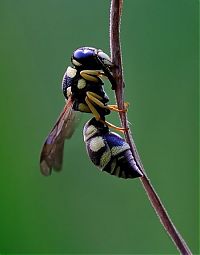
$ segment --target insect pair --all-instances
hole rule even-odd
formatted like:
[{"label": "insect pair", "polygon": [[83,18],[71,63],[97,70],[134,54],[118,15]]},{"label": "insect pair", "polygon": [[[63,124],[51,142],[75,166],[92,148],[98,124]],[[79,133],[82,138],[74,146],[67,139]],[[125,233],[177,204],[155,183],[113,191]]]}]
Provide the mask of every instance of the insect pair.
[{"label": "insect pair", "polygon": [[87,151],[92,162],[102,170],[108,172],[113,175],[124,178],[134,178],[143,176],[131,153],[130,148],[123,138],[109,130],[109,126],[117,130],[123,130],[123,128],[119,128],[110,123],[105,120],[105,116],[109,114],[112,111],[120,112],[125,110],[118,109],[116,105],[108,105],[109,99],[103,87],[103,82],[101,77],[107,77],[111,83],[113,89],[115,86],[115,81],[112,75],[111,69],[113,65],[108,55],[101,50],[90,47],[83,47],[74,51],[71,60],[73,67],[69,66],[66,71],[63,78],[62,85],[63,93],[66,99],[66,104],[57,121],[47,138],[43,146],[40,159],[40,168],[42,173],[46,176],[50,175],[52,168],[57,171],[61,170],[63,158],[64,144],[65,139],[69,139],[73,135],[76,111],[91,113],[95,116],[85,124],[83,133]]}]

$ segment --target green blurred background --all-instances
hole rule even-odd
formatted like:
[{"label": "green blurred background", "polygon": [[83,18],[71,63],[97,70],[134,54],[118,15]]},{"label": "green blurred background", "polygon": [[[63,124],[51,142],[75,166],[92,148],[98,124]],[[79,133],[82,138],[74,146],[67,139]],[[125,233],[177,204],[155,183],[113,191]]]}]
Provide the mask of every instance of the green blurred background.
[{"label": "green blurred background", "polygon": [[[74,49],[81,46],[97,46],[109,54],[109,9],[110,1],[76,0],[0,0],[0,109],[1,113],[0,172],[0,252],[25,253],[87,253],[174,254],[179,254],[160,224],[148,200],[139,180],[122,180],[108,175],[97,170],[88,159],[82,137],[82,126],[91,116],[85,114],[72,139],[66,143],[63,172],[46,178],[41,175],[39,169],[39,156],[42,144],[64,105],[61,87],[62,74],[70,63],[70,57]],[[126,0],[124,4],[121,36],[126,87],[126,101],[130,102],[128,116],[131,123],[136,143],[146,170],[175,224],[194,253],[198,253],[198,97],[198,0]],[[118,125],[117,114],[113,113],[109,120]],[[114,98],[109,83],[105,87],[114,103]]]}]

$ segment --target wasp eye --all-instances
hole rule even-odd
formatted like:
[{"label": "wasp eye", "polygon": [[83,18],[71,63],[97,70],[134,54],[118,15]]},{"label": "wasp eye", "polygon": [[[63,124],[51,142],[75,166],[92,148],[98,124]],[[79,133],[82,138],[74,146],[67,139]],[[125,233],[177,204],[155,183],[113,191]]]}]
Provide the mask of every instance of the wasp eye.
[{"label": "wasp eye", "polygon": [[76,49],[73,54],[71,60],[75,67],[79,67],[81,68],[95,70],[102,69],[104,65],[108,67],[110,67],[113,65],[109,56],[105,53],[102,50],[91,47],[82,47],[77,49]]},{"label": "wasp eye", "polygon": [[87,58],[93,57],[94,56],[94,52],[92,50],[88,49],[78,49],[74,52],[73,57],[77,60],[81,60]]},{"label": "wasp eye", "polygon": [[74,51],[72,58],[72,62],[75,66],[79,66],[83,65],[86,66],[90,64],[93,64],[95,55],[95,52],[93,48],[83,47],[84,48],[80,48]]},{"label": "wasp eye", "polygon": [[98,53],[98,57],[101,59],[104,64],[108,66],[112,66],[113,65],[110,58],[107,54],[102,51],[99,51]]}]

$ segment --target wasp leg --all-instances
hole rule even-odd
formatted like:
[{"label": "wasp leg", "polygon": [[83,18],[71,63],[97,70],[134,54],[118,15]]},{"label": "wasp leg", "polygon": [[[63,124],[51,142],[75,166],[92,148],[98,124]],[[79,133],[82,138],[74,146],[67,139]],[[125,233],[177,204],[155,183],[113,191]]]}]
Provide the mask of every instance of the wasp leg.
[{"label": "wasp leg", "polygon": [[[88,93],[94,97],[100,100],[104,99],[103,98],[94,92],[89,91],[86,93]],[[125,110],[126,112],[127,108],[128,110],[129,104],[128,102],[124,102],[124,108],[126,109],[122,110],[118,110],[120,111],[124,111]],[[107,105],[112,108],[118,109],[118,106],[116,105]],[[104,107],[108,108],[103,104],[103,107],[102,105],[98,105],[101,107],[106,108]],[[102,103],[101,101],[100,103]]]},{"label": "wasp leg", "polygon": [[89,108],[92,113],[97,121],[99,121],[101,118],[100,114],[99,114],[94,105],[90,102],[88,97],[86,95],[85,101]]},{"label": "wasp leg", "polygon": [[[129,103],[128,102],[124,102],[124,106],[125,110],[127,110],[129,106]],[[118,109],[118,106],[116,105],[109,105],[109,107],[116,108]]]},{"label": "wasp leg", "polygon": [[94,102],[94,103],[102,108],[108,109],[112,111],[121,112],[126,112],[127,110],[127,108],[123,109],[118,109],[116,105],[112,106],[114,105],[105,105],[98,99],[103,99],[100,96],[93,92],[88,92],[86,93],[87,97],[91,100],[90,101]]},{"label": "wasp leg", "polygon": [[98,77],[103,75],[105,74],[101,71],[97,70],[82,70],[80,73],[81,76],[86,80],[93,81],[91,82],[96,82],[100,81],[98,79]]},{"label": "wasp leg", "polygon": [[129,130],[128,128],[118,127],[107,121],[104,121],[100,119],[99,121],[105,124],[109,127],[114,129],[115,130],[123,133]]},{"label": "wasp leg", "polygon": [[100,70],[83,70],[79,73],[82,75],[88,75],[93,77],[97,76],[97,77],[101,76],[100,77],[102,76],[106,78],[108,78],[104,72]]},{"label": "wasp leg", "polygon": [[118,127],[106,121],[102,120],[100,115],[93,104],[91,103],[94,101],[90,102],[90,98],[87,97],[89,96],[86,96],[85,101],[89,108],[92,113],[97,121],[99,121],[103,123],[109,127],[110,127],[116,130],[117,131],[119,131],[123,133],[129,129],[125,128]]}]

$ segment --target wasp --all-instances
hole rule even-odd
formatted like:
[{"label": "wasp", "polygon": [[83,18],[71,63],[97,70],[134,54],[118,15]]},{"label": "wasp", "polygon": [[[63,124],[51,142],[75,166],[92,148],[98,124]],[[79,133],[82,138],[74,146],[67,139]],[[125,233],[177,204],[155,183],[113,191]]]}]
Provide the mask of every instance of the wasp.
[{"label": "wasp", "polygon": [[115,133],[110,131],[108,126],[101,122],[96,120],[97,119],[93,118],[87,122],[84,127],[83,131],[84,141],[86,145],[86,149],[89,157],[92,162],[99,168],[103,171],[105,171],[112,175],[123,178],[133,178],[142,177],[143,175],[131,152],[130,147],[126,141],[122,137]]},{"label": "wasp", "polygon": [[[93,114],[96,120],[105,124],[118,130],[124,130],[123,128],[119,128],[106,121],[104,117],[112,111],[120,112],[121,111],[127,111],[118,109],[116,105],[108,105],[109,99],[103,87],[104,84],[101,78],[106,76],[109,80],[114,88],[115,82],[112,76],[111,69],[113,65],[108,55],[101,50],[91,47],[82,47],[75,50],[71,58],[72,65],[67,68],[62,81],[62,89],[66,102],[64,108],[51,131],[50,132],[43,146],[40,159],[40,168],[43,175],[47,176],[51,173],[52,169],[59,171],[62,167],[64,144],[65,139],[69,139],[72,135],[74,130],[75,116],[76,111],[84,112]],[[127,105],[124,106],[127,108]]]}]

